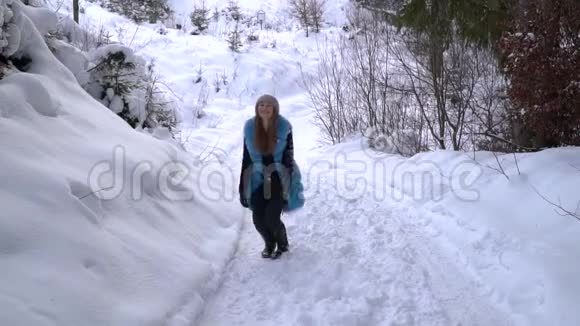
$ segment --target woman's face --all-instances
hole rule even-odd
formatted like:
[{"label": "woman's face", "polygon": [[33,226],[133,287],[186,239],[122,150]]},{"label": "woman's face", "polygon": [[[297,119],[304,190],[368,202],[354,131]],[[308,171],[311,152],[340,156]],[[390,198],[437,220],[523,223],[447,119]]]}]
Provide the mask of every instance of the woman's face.
[{"label": "woman's face", "polygon": [[269,120],[272,118],[274,111],[274,107],[271,103],[265,102],[260,102],[258,106],[258,113],[261,119],[264,120]]}]

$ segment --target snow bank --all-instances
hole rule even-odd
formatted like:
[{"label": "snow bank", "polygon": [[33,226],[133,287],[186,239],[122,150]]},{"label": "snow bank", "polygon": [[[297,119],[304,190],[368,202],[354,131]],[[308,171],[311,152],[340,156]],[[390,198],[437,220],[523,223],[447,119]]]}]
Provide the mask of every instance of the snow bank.
[{"label": "snow bank", "polygon": [[448,151],[421,153],[406,159],[400,156],[374,152],[367,148],[365,139],[361,139],[331,147],[316,158],[311,158],[307,163],[311,170],[305,173],[314,187],[306,190],[307,197],[317,195],[317,183],[313,181],[324,167],[333,168],[338,177],[346,175],[357,180],[356,184],[344,185],[340,194],[343,200],[372,196],[376,201],[393,200],[401,203],[420,228],[426,228],[433,236],[432,246],[439,246],[456,258],[457,268],[468,272],[479,283],[481,296],[485,297],[512,316],[517,325],[579,325],[580,313],[576,308],[580,291],[580,262],[576,259],[579,255],[580,221],[558,209],[548,201],[580,215],[580,197],[577,191],[580,180],[580,148],[574,147],[545,150],[538,153],[514,154],[498,154],[497,158],[490,152],[469,153]]},{"label": "snow bank", "polygon": [[[28,15],[31,11],[18,1],[12,1],[13,23],[21,33],[19,39],[7,39],[8,43],[17,46],[14,55],[32,60],[26,72],[13,72],[0,81],[0,180],[0,280],[0,325],[120,325],[187,325],[199,312],[207,295],[214,287],[227,259],[232,255],[239,228],[240,205],[223,189],[230,189],[235,175],[217,163],[202,165],[176,146],[131,129],[125,122],[86,93],[78,84],[74,75],[51,54],[39,32],[51,26],[33,24],[42,13],[32,20]],[[5,18],[9,1],[0,0],[0,5]],[[213,172],[225,175],[225,180],[207,177]]]},{"label": "snow bank", "polygon": [[[580,221],[571,216],[562,216],[561,211],[548,202],[558,203],[580,216],[580,196],[577,191],[580,180],[580,164],[580,148],[549,149],[539,153],[518,155],[516,160],[513,155],[500,155],[497,160],[492,153],[476,153],[477,165],[468,171],[481,170],[473,173],[477,178],[470,180],[470,195],[464,197],[459,181],[437,202],[431,202],[420,209],[427,219],[432,219],[434,228],[440,231],[443,244],[455,249],[461,265],[473,273],[474,277],[481,283],[483,292],[490,296],[522,325],[577,325],[580,321],[580,312],[576,309],[580,291],[580,263],[576,260],[579,255]],[[461,180],[461,175],[452,169],[463,158],[447,153],[434,153],[424,157],[442,167],[451,180]]]},{"label": "snow bank", "polygon": [[87,84],[90,80],[89,66],[89,60],[86,54],[77,48],[63,41],[54,39],[56,40],[49,40],[49,45],[52,49],[54,56],[73,73],[79,84],[83,85]]}]

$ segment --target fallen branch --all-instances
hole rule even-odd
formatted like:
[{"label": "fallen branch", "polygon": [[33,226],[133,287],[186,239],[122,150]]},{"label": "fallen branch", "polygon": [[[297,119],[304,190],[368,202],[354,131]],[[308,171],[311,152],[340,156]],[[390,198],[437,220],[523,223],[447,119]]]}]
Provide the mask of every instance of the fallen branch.
[{"label": "fallen branch", "polygon": [[493,134],[492,134],[488,131],[486,131],[482,133],[477,133],[474,135],[479,135],[489,137],[494,139],[505,143],[515,147],[518,148],[523,149],[527,151],[536,152],[542,150],[541,148],[535,148],[523,146],[516,144],[497,135]]}]

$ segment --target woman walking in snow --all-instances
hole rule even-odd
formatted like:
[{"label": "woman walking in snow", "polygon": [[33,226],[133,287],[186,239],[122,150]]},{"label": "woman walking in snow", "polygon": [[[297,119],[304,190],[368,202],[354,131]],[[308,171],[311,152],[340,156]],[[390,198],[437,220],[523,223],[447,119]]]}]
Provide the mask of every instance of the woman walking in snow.
[{"label": "woman walking in snow", "polygon": [[270,95],[263,95],[257,101],[255,107],[255,116],[247,120],[244,126],[244,145],[242,167],[239,186],[240,201],[243,206],[252,210],[253,223],[266,244],[262,252],[262,258],[277,258],[284,252],[288,251],[289,246],[285,226],[281,219],[281,212],[286,211],[291,211],[303,206],[304,202],[300,172],[294,160],[292,133],[292,127],[289,121],[279,113],[279,104],[277,99]]}]

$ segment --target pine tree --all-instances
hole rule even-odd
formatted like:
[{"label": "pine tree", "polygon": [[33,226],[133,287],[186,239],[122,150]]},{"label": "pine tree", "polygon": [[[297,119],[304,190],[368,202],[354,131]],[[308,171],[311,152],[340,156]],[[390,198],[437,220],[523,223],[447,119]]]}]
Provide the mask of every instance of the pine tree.
[{"label": "pine tree", "polygon": [[167,0],[100,0],[101,5],[105,6],[110,10],[121,14],[129,18],[138,23],[148,21],[153,24],[159,20],[164,20],[170,15],[172,11],[168,4]]},{"label": "pine tree", "polygon": [[239,22],[236,21],[235,26],[233,31],[229,32],[228,36],[226,40],[230,49],[231,50],[235,52],[239,52],[240,47],[241,48],[243,44],[242,45],[241,37],[239,29]]},{"label": "pine tree", "polygon": [[242,14],[239,6],[237,2],[233,0],[230,0],[226,9],[226,20],[229,21],[233,21],[237,22],[241,21],[243,15]]},{"label": "pine tree", "polygon": [[168,18],[172,13],[172,11],[167,2],[167,0],[145,0],[144,7],[145,7],[145,11],[148,17],[149,23],[155,23],[160,20],[164,20]]},{"label": "pine tree", "polygon": [[207,30],[209,26],[210,20],[210,9],[206,8],[205,0],[200,1],[202,2],[194,4],[194,10],[190,16],[191,21],[196,30],[191,33],[193,34],[200,34]]},{"label": "pine tree", "polygon": [[92,77],[91,79],[101,87],[103,91],[102,94],[98,94],[97,98],[103,102],[106,106],[116,113],[132,127],[135,128],[139,122],[139,118],[131,113],[128,102],[126,98],[132,91],[140,87],[137,77],[136,67],[135,63],[127,60],[126,53],[122,50],[109,53],[95,67],[90,70]]},{"label": "pine tree", "polygon": [[494,44],[505,30],[511,18],[510,14],[515,1],[509,0],[409,0],[402,8],[395,19],[396,24],[400,27],[409,27],[420,32],[426,32],[439,37],[441,41],[445,42],[452,29],[456,27],[460,36],[467,40],[477,44],[484,45]]}]

